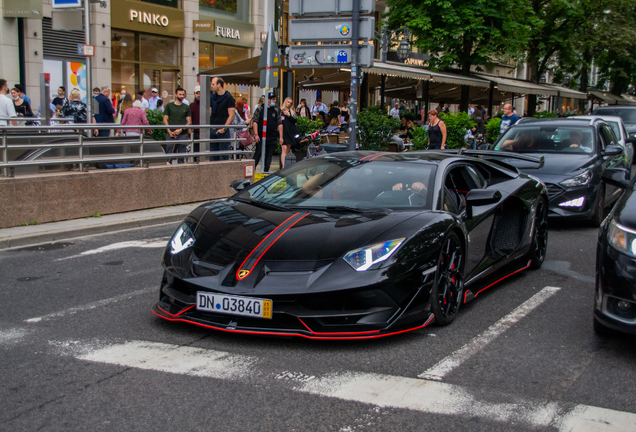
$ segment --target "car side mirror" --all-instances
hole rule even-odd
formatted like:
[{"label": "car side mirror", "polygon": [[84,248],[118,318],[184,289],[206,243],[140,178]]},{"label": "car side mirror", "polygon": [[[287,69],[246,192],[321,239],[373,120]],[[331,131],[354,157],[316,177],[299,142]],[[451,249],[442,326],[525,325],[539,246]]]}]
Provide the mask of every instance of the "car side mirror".
[{"label": "car side mirror", "polygon": [[603,173],[601,177],[603,181],[613,186],[620,187],[618,188],[626,189],[630,187],[630,171],[626,169],[622,168],[607,168]]},{"label": "car side mirror", "polygon": [[636,141],[636,136],[628,136],[625,141],[627,142],[625,143],[635,143]]},{"label": "car side mirror", "polygon": [[472,209],[475,206],[480,206],[493,204],[497,203],[501,200],[502,196],[498,190],[488,189],[473,189],[467,194],[466,199],[466,210],[468,218],[473,218]]},{"label": "car side mirror", "polygon": [[237,192],[239,192],[243,190],[250,185],[250,180],[248,179],[237,179],[233,181],[232,181],[229,186]]},{"label": "car side mirror", "polygon": [[615,145],[608,145],[603,153],[603,156],[612,156],[619,155],[623,153],[623,151],[622,147]]}]

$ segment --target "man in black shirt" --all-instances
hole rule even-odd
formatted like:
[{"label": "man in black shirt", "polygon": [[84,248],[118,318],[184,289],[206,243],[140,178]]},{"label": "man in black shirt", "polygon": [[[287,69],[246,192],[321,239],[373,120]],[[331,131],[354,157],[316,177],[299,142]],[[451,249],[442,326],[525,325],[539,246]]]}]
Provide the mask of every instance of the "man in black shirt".
[{"label": "man in black shirt", "polygon": [[57,97],[53,99],[52,104],[55,106],[60,105],[64,106],[65,104],[68,100],[65,96],[65,88],[64,86],[60,86],[57,91]]},{"label": "man in black shirt", "polygon": [[[278,141],[283,146],[283,129],[280,109],[276,108],[276,95],[270,92],[268,95],[267,124],[264,167],[265,172],[269,172],[272,158]],[[254,159],[256,168],[259,163],[262,151],[263,115],[264,109],[254,111],[253,125],[256,144]]]},{"label": "man in black shirt", "polygon": [[[231,94],[224,89],[224,82],[222,78],[218,77],[213,77],[211,81],[211,89],[212,91],[210,105],[210,125],[231,125],[235,115],[235,101]],[[212,141],[210,144],[210,151],[225,151],[230,150],[230,141]],[[210,139],[221,139],[230,137],[230,131],[226,128],[221,128],[217,129],[211,129],[210,134]],[[228,155],[222,156],[213,156],[211,159],[215,161],[229,159]]]},{"label": "man in black shirt", "polygon": [[332,119],[335,118],[337,119],[338,123],[340,123],[340,116],[341,112],[338,106],[340,102],[336,101],[334,101],[330,109],[329,110],[329,114]]}]

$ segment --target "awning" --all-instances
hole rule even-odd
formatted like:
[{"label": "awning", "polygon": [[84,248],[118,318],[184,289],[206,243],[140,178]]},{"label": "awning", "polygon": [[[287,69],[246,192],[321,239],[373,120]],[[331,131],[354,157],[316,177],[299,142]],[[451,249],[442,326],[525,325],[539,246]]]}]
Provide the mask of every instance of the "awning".
[{"label": "awning", "polygon": [[[260,57],[253,57],[248,59],[210,70],[201,71],[200,75],[211,75],[223,78],[225,82],[230,84],[259,86],[260,82],[260,72],[262,68],[257,67]],[[280,65],[279,69],[286,71],[286,67]]]},{"label": "awning", "polygon": [[636,97],[631,95],[626,94],[622,94],[621,97],[625,100],[626,104],[631,105],[636,105]]},{"label": "awning", "polygon": [[374,66],[370,68],[364,68],[363,71],[372,74],[421,80],[433,81],[450,84],[474,86],[475,87],[489,87],[489,82],[481,79],[473,78],[455,74],[438,72],[431,71],[427,69],[410,67],[399,64],[395,64],[378,62],[374,62]]},{"label": "awning", "polygon": [[588,93],[595,99],[600,100],[610,105],[617,105],[623,102],[623,98],[619,98],[607,92],[595,91],[593,90]]},{"label": "awning", "polygon": [[545,87],[556,89],[558,92],[558,96],[567,98],[582,99],[587,99],[587,95],[586,93],[560,86],[551,84],[546,84]]},{"label": "awning", "polygon": [[474,77],[492,82],[496,85],[496,89],[500,91],[521,94],[529,94],[551,96],[558,96],[558,90],[524,80],[519,80],[478,73],[472,73]]}]

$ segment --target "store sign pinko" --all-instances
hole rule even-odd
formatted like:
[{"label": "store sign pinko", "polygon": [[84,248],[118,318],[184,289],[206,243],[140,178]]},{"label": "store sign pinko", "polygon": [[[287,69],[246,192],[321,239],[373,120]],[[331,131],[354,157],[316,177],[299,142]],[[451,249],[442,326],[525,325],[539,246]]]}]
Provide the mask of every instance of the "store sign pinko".
[{"label": "store sign pinko", "polygon": [[122,29],[182,38],[184,35],[184,11],[176,8],[138,1],[124,0],[110,0],[111,4],[111,27],[115,29]]},{"label": "store sign pinko", "polygon": [[130,21],[136,20],[140,23],[168,27],[169,23],[169,19],[166,15],[162,15],[154,13],[149,13],[137,10],[132,9],[129,11]]}]

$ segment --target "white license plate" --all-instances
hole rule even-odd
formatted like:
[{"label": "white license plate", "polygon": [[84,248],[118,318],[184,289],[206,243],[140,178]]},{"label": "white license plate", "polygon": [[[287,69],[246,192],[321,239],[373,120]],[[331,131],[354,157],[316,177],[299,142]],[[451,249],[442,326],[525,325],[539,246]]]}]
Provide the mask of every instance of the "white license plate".
[{"label": "white license plate", "polygon": [[271,319],[272,317],[273,302],[270,300],[255,298],[220,294],[205,292],[197,292],[197,298],[196,309],[200,311],[212,312],[253,317]]}]

